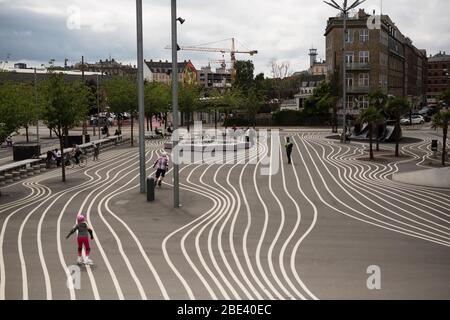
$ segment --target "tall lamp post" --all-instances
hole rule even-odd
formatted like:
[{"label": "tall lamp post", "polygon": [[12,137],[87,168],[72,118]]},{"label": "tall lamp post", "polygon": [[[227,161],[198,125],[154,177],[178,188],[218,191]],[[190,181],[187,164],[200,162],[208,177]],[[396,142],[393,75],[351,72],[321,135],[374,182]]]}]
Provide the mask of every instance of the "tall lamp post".
[{"label": "tall lamp post", "polygon": [[343,36],[342,53],[343,87],[343,129],[342,142],[345,142],[346,138],[347,125],[346,121],[347,111],[347,99],[346,76],[346,70],[347,72],[346,63],[345,46],[347,39],[347,17],[349,12],[357,7],[367,0],[356,0],[352,5],[348,6],[348,1],[344,0],[343,6],[338,5],[334,0],[329,0],[332,2],[323,1],[328,5],[338,10],[342,13],[343,17]]},{"label": "tall lamp post", "polygon": [[180,17],[177,18],[177,5],[176,0],[171,0],[171,21],[172,43],[171,47],[172,49],[172,70],[171,74],[172,78],[172,101],[173,123],[174,134],[173,135],[173,149],[173,179],[174,189],[173,196],[174,208],[180,208],[179,185],[179,161],[177,149],[178,141],[178,134],[177,132],[179,120],[178,91],[178,53],[179,47],[177,43],[177,20],[181,25],[186,21]]},{"label": "tall lamp post", "polygon": [[146,190],[146,170],[145,147],[145,131],[144,124],[145,126],[144,112],[144,90],[143,67],[143,33],[142,4],[142,0],[136,0],[137,24],[137,48],[138,72],[137,76],[138,92],[138,100],[139,122],[139,143],[140,165],[140,192],[145,194]]}]

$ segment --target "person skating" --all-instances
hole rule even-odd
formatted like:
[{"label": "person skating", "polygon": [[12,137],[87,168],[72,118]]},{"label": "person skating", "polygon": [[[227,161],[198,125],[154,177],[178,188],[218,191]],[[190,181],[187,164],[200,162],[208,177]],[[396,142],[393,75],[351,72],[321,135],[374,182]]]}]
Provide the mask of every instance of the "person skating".
[{"label": "person skating", "polygon": [[293,163],[291,162],[291,158],[293,147],[293,143],[291,142],[289,137],[286,138],[286,142],[285,146],[288,160],[288,164],[289,164]]},{"label": "person skating", "polygon": [[[92,229],[88,225],[84,216],[80,214],[77,218],[77,224],[70,232],[66,237],[67,240],[74,232],[78,231],[77,241],[78,247],[78,253],[77,264],[83,264],[92,265],[93,261],[89,258],[90,252],[89,235],[91,240],[95,239],[94,238]],[[82,253],[83,245],[85,250],[85,257],[83,261]]]},{"label": "person skating", "polygon": [[153,168],[157,167],[155,184],[157,184],[160,188],[162,184],[162,182],[168,169],[169,163],[169,159],[167,153],[164,151],[154,164]]}]

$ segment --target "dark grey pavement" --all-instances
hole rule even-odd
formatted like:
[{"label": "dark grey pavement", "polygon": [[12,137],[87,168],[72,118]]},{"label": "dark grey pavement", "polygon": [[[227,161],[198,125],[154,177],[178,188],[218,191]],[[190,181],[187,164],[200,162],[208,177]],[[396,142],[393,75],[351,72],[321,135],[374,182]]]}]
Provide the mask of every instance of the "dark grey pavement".
[{"label": "dark grey pavement", "polygon": [[[88,167],[69,171],[68,183],[59,182],[59,171],[50,171],[2,189],[0,203],[0,299],[286,299],[450,299],[450,190],[408,185],[391,181],[391,176],[396,173],[424,169],[431,155],[429,145],[433,136],[424,131],[411,131],[406,134],[422,139],[413,144],[402,145],[403,158],[392,158],[393,145],[382,145],[382,152],[376,154],[384,160],[372,163],[361,159],[367,157],[367,144],[357,143],[344,145],[326,138],[330,131],[291,130],[282,132],[281,141],[287,134],[294,139],[293,165],[288,165],[282,144],[275,155],[282,162],[278,172],[272,176],[261,175],[261,168],[267,167],[265,159],[271,144],[230,155],[225,164],[201,163],[181,165],[182,208],[172,209],[171,171],[167,176],[163,188],[157,190],[155,203],[147,203],[145,196],[138,193],[138,148],[118,148],[101,154],[99,162],[89,162]],[[96,236],[92,245],[94,266],[81,269],[81,289],[68,289],[66,283],[69,266],[76,263],[76,238],[64,239],[79,212],[86,214]],[[381,290],[371,290],[367,287],[368,269],[371,265],[379,267],[381,272]],[[147,144],[148,174],[162,147],[163,141],[154,141]]]}]

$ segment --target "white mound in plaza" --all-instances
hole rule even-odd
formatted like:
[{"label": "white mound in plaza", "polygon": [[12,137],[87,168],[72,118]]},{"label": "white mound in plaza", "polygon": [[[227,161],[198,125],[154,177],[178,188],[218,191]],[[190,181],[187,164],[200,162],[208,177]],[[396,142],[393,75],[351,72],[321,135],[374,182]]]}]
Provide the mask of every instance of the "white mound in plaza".
[{"label": "white mound in plaza", "polygon": [[431,187],[440,188],[445,188],[450,189],[450,167],[445,168],[431,169],[410,172],[406,173],[401,173],[393,175],[393,180],[398,182],[415,185]]}]

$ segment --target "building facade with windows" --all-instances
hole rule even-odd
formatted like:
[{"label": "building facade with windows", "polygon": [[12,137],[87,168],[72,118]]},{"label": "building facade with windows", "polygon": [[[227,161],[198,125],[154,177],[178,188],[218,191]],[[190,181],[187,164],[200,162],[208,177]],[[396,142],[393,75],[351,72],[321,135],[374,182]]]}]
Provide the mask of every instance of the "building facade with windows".
[{"label": "building facade with windows", "polygon": [[[168,85],[171,83],[172,77],[172,63],[168,61],[154,61],[152,60],[148,61],[144,60],[144,79],[149,82],[157,82],[164,83]],[[195,67],[190,60],[178,63],[178,80],[179,82],[195,84],[198,83],[198,73]]]},{"label": "building facade with windows", "polygon": [[[368,28],[367,22],[370,17],[364,10],[360,10],[357,14],[348,18],[347,23],[348,30],[346,36],[345,62],[347,93],[347,109],[356,111],[369,106],[369,93],[378,88],[383,89],[389,95],[409,97],[411,101],[423,102],[426,90],[426,71],[427,57],[425,51],[415,48],[411,41],[402,34],[387,15],[382,15],[380,28]],[[327,76],[339,75],[339,79],[342,79],[343,68],[342,64],[343,16],[329,18],[325,32],[326,46]]]},{"label": "building facade with windows", "polygon": [[428,74],[427,97],[427,102],[430,104],[434,104],[438,103],[439,97],[442,93],[450,88],[450,56],[445,51],[429,57],[428,61],[427,70]]},{"label": "building facade with windows", "polygon": [[216,89],[222,91],[228,88],[231,88],[232,83],[232,79],[231,72],[224,67],[218,68],[215,70],[212,69],[210,65],[206,67],[202,67],[198,72],[198,77],[199,83],[202,87],[210,89]]}]

